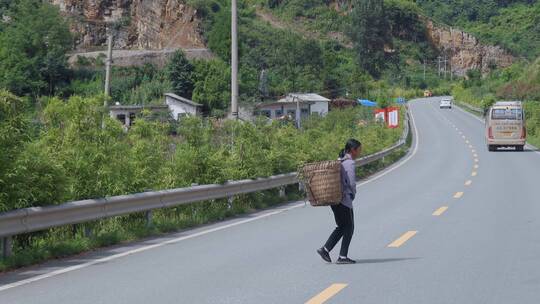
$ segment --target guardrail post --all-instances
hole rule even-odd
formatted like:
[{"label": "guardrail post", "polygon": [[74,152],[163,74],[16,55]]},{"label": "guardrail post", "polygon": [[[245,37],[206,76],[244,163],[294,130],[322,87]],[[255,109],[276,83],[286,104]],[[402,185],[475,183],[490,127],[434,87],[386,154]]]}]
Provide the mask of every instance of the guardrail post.
[{"label": "guardrail post", "polygon": [[[228,209],[232,209],[234,201],[234,196],[229,196],[227,199],[228,207],[227,205]],[[233,180],[228,180],[227,183],[229,183],[233,182]]]},{"label": "guardrail post", "polygon": [[227,208],[230,209],[232,209],[234,201],[234,200],[233,196],[229,196],[227,200],[228,204]]},{"label": "guardrail post", "polygon": [[92,235],[92,230],[91,228],[87,223],[84,227],[84,235],[85,237],[90,238]]},{"label": "guardrail post", "polygon": [[12,254],[12,236],[8,236],[1,239],[2,247],[2,256],[3,258],[7,258],[11,256]]},{"label": "guardrail post", "polygon": [[285,198],[286,196],[286,192],[285,187],[280,187],[279,190],[279,197],[281,198]]},{"label": "guardrail post", "polygon": [[151,228],[153,224],[152,219],[153,214],[152,210],[150,210],[145,212],[146,226],[147,228]]}]

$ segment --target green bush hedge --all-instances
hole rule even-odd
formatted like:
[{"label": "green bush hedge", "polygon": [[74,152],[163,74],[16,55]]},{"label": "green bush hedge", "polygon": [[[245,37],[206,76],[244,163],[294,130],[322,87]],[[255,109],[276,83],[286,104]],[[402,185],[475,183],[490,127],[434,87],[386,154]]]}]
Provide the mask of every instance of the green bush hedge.
[{"label": "green bush hedge", "polygon": [[[24,207],[51,205],[69,201],[189,186],[194,183],[201,184],[223,183],[228,180],[248,179],[295,171],[302,163],[336,158],[348,137],[358,138],[363,142],[365,155],[395,144],[401,133],[402,129],[389,129],[371,120],[372,114],[370,110],[359,108],[352,110],[330,112],[327,117],[313,117],[304,121],[303,129],[299,130],[289,123],[258,121],[254,124],[193,117],[182,120],[178,127],[176,136],[168,135],[169,123],[149,119],[150,114],[143,114],[127,133],[118,122],[108,117],[102,106],[103,98],[72,97],[66,102],[56,98],[43,101],[45,106],[41,116],[39,137],[32,136],[29,120],[24,114],[24,101],[6,92],[0,92],[0,104],[2,116],[0,122],[0,139],[6,139],[11,145],[1,144],[0,173],[0,211],[6,211]],[[208,222],[281,202],[275,189],[237,197],[232,208],[222,200],[184,206],[155,212],[154,227],[146,228],[142,213],[79,225],[56,228],[44,231],[15,237],[15,257],[0,264],[0,269],[24,265],[47,258],[61,256],[104,245]],[[298,197],[297,191],[290,190],[291,197]],[[83,231],[92,231],[92,237],[86,237]]]}]

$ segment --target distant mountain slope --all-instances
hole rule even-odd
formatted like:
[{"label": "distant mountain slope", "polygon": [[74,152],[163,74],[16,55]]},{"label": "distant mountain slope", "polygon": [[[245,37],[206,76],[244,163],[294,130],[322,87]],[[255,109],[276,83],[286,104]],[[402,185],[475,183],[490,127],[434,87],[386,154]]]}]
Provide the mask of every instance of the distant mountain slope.
[{"label": "distant mountain slope", "polygon": [[[423,12],[414,2],[402,0],[385,0],[385,9],[391,25],[391,35],[394,41],[392,48],[409,59],[420,61],[426,60],[435,65],[436,56],[440,54],[443,58],[447,58],[454,74],[464,76],[468,70],[475,69],[481,70],[485,74],[495,67],[507,67],[514,62],[513,56],[504,48],[487,43],[483,43],[472,34],[454,27],[447,26],[440,22],[434,22],[428,18],[423,17]],[[287,1],[273,1],[264,17],[268,20],[270,12],[286,22],[279,23],[283,29],[285,23],[293,30],[308,29],[312,32],[331,34],[347,38],[345,34],[350,23],[349,13],[354,2],[350,0],[330,1],[315,1],[289,0]],[[274,16],[271,25],[277,23]]]},{"label": "distant mountain slope", "polygon": [[540,55],[540,2],[536,0],[444,0],[437,1],[427,0],[416,0],[415,2],[421,7],[426,15],[440,22],[459,27],[474,34],[483,42],[500,45],[510,50],[516,55],[533,59]]}]

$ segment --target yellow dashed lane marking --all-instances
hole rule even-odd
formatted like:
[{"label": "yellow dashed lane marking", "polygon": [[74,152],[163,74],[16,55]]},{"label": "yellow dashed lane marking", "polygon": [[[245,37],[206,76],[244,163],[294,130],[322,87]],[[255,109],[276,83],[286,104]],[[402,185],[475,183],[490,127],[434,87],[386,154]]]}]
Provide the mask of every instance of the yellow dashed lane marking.
[{"label": "yellow dashed lane marking", "polygon": [[448,208],[447,206],[442,206],[444,207],[441,207],[434,212],[433,213],[432,215],[435,216],[439,216],[443,214]]},{"label": "yellow dashed lane marking", "polygon": [[454,196],[454,198],[458,199],[462,197],[464,193],[465,192],[457,192]]},{"label": "yellow dashed lane marking", "polygon": [[332,297],[338,293],[348,285],[349,284],[332,284],[332,285],[311,299],[307,302],[304,304],[320,304],[324,303]]},{"label": "yellow dashed lane marking", "polygon": [[390,244],[389,243],[388,247],[395,248],[402,246],[402,245],[415,235],[416,235],[418,231],[408,231],[400,237]]},{"label": "yellow dashed lane marking", "polygon": [[473,181],[469,180],[465,182],[465,186],[469,186],[473,183],[471,182]]}]

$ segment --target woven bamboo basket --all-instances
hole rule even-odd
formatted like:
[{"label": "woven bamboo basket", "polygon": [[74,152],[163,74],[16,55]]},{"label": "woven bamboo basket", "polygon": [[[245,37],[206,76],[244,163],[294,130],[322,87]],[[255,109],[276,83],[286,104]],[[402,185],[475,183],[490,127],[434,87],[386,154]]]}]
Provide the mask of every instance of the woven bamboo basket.
[{"label": "woven bamboo basket", "polygon": [[307,164],[302,167],[299,173],[300,179],[304,182],[308,198],[312,206],[327,206],[336,205],[340,203],[342,199],[341,172],[341,161],[325,161],[315,163]]}]

